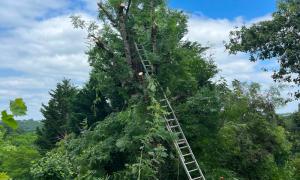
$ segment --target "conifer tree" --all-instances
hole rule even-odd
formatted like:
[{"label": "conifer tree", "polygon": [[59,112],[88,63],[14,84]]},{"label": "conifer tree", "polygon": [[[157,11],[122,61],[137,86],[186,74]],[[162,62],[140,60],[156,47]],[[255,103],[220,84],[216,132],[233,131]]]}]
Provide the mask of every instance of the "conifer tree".
[{"label": "conifer tree", "polygon": [[42,151],[52,149],[59,140],[63,139],[63,138],[67,132],[67,122],[71,119],[72,113],[72,102],[77,92],[76,88],[69,82],[71,81],[66,79],[56,85],[56,89],[49,92],[51,98],[46,106],[44,103],[41,111],[45,119],[41,121],[43,122],[43,127],[37,129],[38,138],[36,143]]}]

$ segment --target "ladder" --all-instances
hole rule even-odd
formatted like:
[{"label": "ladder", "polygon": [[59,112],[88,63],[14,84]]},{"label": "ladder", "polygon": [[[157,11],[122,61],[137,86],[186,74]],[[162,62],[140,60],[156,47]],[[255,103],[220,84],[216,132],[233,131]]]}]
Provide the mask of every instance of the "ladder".
[{"label": "ladder", "polygon": [[[166,123],[167,130],[171,133],[175,134],[178,138],[173,140],[176,150],[180,158],[180,160],[189,179],[190,180],[205,180],[205,178],[196,159],[188,142],[184,134],[169,100],[168,99],[162,88],[159,85],[163,98],[159,100],[161,106],[167,113],[163,115]],[[153,66],[147,57],[146,52],[143,46],[136,43],[134,43],[137,52],[140,60],[141,60],[142,65],[145,72],[145,75],[149,77],[154,74],[154,70]]]}]

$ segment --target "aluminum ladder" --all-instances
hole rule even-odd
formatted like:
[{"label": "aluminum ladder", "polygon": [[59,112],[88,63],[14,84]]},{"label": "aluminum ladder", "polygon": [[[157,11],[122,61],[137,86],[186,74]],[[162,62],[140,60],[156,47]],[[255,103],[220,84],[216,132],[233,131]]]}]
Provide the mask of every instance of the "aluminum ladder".
[{"label": "aluminum ladder", "polygon": [[[166,124],[167,130],[171,133],[177,135],[177,139],[174,139],[173,142],[175,146],[177,152],[180,158],[181,164],[182,164],[189,179],[190,180],[205,180],[205,178],[196,159],[188,142],[184,134],[169,100],[168,99],[162,88],[158,85],[159,87],[164,98],[160,99],[160,104],[163,109],[167,112],[164,116],[164,117]],[[141,61],[146,76],[150,77],[154,74],[154,70],[153,66],[147,57],[146,52],[143,46],[136,43],[134,43],[135,45],[136,50]]]}]

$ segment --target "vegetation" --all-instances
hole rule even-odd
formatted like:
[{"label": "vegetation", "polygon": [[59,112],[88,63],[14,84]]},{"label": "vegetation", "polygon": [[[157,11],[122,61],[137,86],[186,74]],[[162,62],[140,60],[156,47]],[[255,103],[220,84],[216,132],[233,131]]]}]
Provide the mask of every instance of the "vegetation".
[{"label": "vegetation", "polygon": [[5,171],[0,173],[0,179],[2,180],[10,179],[10,177],[14,179],[31,179],[32,177],[29,172],[32,161],[39,159],[40,155],[36,149],[33,145],[36,135],[33,133],[29,133],[21,134],[12,130],[17,128],[18,124],[14,117],[15,116],[21,116],[26,114],[27,108],[25,104],[21,98],[18,98],[10,102],[10,110],[12,114],[8,114],[6,110],[2,111],[2,115],[1,119],[3,123],[3,126],[0,126],[0,167],[1,171]]},{"label": "vegetation", "polygon": [[40,128],[42,124],[41,121],[30,119],[28,120],[19,120],[17,121],[18,125],[19,126],[18,131],[23,132],[35,132],[37,128]]},{"label": "vegetation", "polygon": [[[1,129],[0,144],[0,178],[27,179],[49,179],[53,180],[68,179],[136,179],[140,180],[157,179],[187,179],[172,142],[177,137],[166,130],[163,116],[167,114],[160,103],[161,90],[165,91],[171,102],[184,132],[207,179],[228,179],[289,180],[300,179],[300,130],[300,117],[299,112],[283,116],[276,113],[275,109],[285,104],[286,100],[281,95],[281,86],[276,86],[264,91],[258,83],[246,83],[236,80],[229,82],[222,80],[215,82],[211,81],[218,72],[217,67],[211,59],[207,59],[203,54],[207,49],[199,44],[183,39],[187,31],[187,17],[183,12],[168,9],[164,0],[141,0],[131,1],[109,0],[99,4],[99,18],[102,24],[101,29],[96,22],[87,22],[76,16],[72,18],[75,27],[87,29],[91,47],[88,53],[91,70],[88,82],[81,88],[73,86],[70,80],[63,80],[49,93],[51,98],[47,104],[42,105],[43,118],[35,133],[29,130],[19,131],[11,130],[19,125],[10,114],[3,110],[2,120],[6,125]],[[228,47],[232,52],[243,51],[253,53],[262,53],[265,59],[270,56],[261,51],[263,43],[253,49],[252,41],[256,46],[258,42],[247,35],[256,26],[260,28],[263,25],[255,25],[235,32]],[[144,56],[153,62],[154,70],[152,77],[146,77],[134,42],[144,45],[145,51]],[[11,112],[15,115],[23,115],[26,111],[23,101],[18,100],[11,102]],[[285,8],[294,8],[298,1],[288,0],[279,2],[279,13]],[[278,14],[274,13],[274,19],[263,23],[282,26],[275,22]],[[294,68],[299,64],[288,64]],[[248,39],[244,43],[244,39],[244,34]],[[282,64],[282,68],[289,68]]]}]

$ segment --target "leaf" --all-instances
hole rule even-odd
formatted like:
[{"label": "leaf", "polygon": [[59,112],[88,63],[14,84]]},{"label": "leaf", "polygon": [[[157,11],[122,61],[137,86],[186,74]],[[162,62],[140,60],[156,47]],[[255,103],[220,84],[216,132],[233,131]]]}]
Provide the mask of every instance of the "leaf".
[{"label": "leaf", "polygon": [[0,180],[9,180],[10,178],[6,173],[2,172],[0,172]]},{"label": "leaf", "polygon": [[6,111],[2,111],[1,113],[2,117],[1,118],[3,123],[4,123],[10,127],[14,129],[15,129],[19,126],[18,125],[16,121],[13,116],[13,115],[6,114],[8,113]]},{"label": "leaf", "polygon": [[10,101],[10,110],[13,114],[13,115],[17,116],[21,116],[26,115],[27,107],[24,102],[22,98],[18,98],[13,101]]}]

